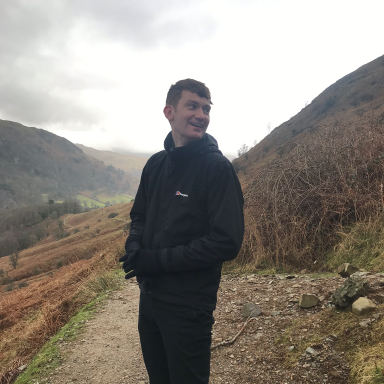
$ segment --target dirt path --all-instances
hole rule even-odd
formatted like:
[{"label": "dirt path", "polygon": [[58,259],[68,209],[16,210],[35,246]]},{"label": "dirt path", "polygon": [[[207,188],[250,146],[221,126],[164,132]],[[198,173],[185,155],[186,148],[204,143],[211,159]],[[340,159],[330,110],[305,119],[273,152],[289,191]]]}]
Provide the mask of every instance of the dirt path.
[{"label": "dirt path", "polygon": [[[323,383],[348,383],[349,367],[333,347],[334,340],[331,335],[316,347],[318,355],[304,354],[296,366],[289,369],[283,366],[282,357],[288,347],[277,344],[276,340],[289,325],[298,317],[314,316],[325,308],[326,299],[344,280],[340,278],[312,279],[308,276],[300,278],[287,279],[282,276],[261,276],[250,275],[237,277],[224,276],[220,287],[218,305],[215,315],[216,322],[213,331],[213,345],[231,338],[241,329],[245,320],[241,314],[242,305],[247,302],[253,302],[263,310],[263,315],[251,321],[233,345],[216,349],[212,353],[211,384],[280,383]],[[137,321],[139,290],[135,282],[131,281],[126,283],[121,291],[113,292],[93,320],[88,322],[82,335],[74,342],[61,342],[60,347],[64,359],[63,364],[52,373],[50,377],[39,381],[55,384],[99,383],[104,384],[147,384],[148,380],[141,354],[137,329]],[[305,310],[299,308],[297,304],[298,295],[303,292],[316,294],[323,299],[322,303],[313,309]],[[310,329],[303,329],[292,343],[293,347],[301,339],[312,333]],[[317,326],[314,320],[313,328]]]},{"label": "dirt path", "polygon": [[53,372],[48,382],[57,384],[74,383],[92,383],[96,384],[119,383],[144,383],[148,382],[139,344],[139,338],[137,330],[137,324],[139,293],[138,285],[132,282],[124,285],[123,290],[112,293],[102,308],[98,312],[94,319],[88,321],[84,332],[76,341],[60,344],[60,351],[64,358],[63,364]]},{"label": "dirt path", "polygon": [[73,229],[74,227],[66,223],[66,220],[71,216],[73,216],[73,214],[67,214],[67,215],[63,220],[64,227],[65,225],[67,228],[68,229]]}]

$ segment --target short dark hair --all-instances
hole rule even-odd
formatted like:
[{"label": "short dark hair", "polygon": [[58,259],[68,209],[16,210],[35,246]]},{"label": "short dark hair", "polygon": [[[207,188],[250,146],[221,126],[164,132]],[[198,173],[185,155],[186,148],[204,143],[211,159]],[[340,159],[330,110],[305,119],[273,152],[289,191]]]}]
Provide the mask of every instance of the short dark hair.
[{"label": "short dark hair", "polygon": [[199,96],[205,98],[209,100],[210,104],[212,104],[211,99],[211,95],[209,90],[204,83],[197,81],[193,79],[184,79],[186,80],[181,80],[172,85],[169,90],[167,96],[166,101],[166,105],[171,105],[176,108],[179,101],[182,95],[182,91],[185,90],[195,93]]}]

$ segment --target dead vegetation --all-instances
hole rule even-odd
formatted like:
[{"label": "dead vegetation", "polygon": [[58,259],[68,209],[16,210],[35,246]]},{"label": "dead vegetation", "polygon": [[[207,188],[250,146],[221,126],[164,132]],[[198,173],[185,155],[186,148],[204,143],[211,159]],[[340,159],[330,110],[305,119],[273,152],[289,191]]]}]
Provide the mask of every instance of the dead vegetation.
[{"label": "dead vegetation", "polygon": [[243,246],[238,262],[262,267],[271,266],[289,269],[307,268],[312,269],[325,267],[325,258],[328,251],[337,243],[340,233],[354,223],[377,219],[384,208],[383,180],[384,176],[384,113],[349,124],[335,120],[333,124],[318,128],[299,143],[285,155],[263,167],[260,173],[249,183],[244,192],[246,228]]},{"label": "dead vegetation", "polygon": [[101,246],[91,260],[82,260],[62,268],[53,275],[32,283],[25,289],[15,290],[7,294],[3,294],[0,300],[0,327],[1,337],[0,346],[1,368],[0,383],[3,383],[8,372],[12,370],[14,365],[27,362],[49,338],[57,332],[81,306],[90,301],[97,294],[108,288],[110,284],[116,284],[110,274],[111,269],[116,266],[118,257],[123,251],[124,237],[120,236]]},{"label": "dead vegetation", "polygon": [[[1,294],[0,301],[0,383],[10,383],[18,373],[17,367],[29,361],[45,342],[61,328],[82,305],[89,302],[99,293],[112,288],[116,288],[121,280],[112,269],[118,265],[117,261],[123,252],[123,248],[126,235],[122,229],[125,221],[108,220],[108,228],[103,227],[103,221],[97,221],[100,216],[106,219],[109,209],[94,211],[93,218],[87,213],[84,217],[86,223],[92,227],[87,232],[92,232],[99,226],[100,232],[94,237],[88,235],[84,236],[85,230],[60,241],[52,241],[24,251],[20,253],[20,267],[14,271],[10,265],[6,266],[5,261],[0,259],[8,276],[17,281],[27,282],[23,289],[17,289]],[[131,204],[118,205],[120,216],[127,217]],[[55,265],[66,255],[70,258],[69,263],[65,258],[65,265]],[[36,271],[39,267],[39,274],[29,274],[23,271]],[[74,216],[76,223],[80,223],[79,218],[82,214]],[[102,210],[105,214],[101,215]]]}]

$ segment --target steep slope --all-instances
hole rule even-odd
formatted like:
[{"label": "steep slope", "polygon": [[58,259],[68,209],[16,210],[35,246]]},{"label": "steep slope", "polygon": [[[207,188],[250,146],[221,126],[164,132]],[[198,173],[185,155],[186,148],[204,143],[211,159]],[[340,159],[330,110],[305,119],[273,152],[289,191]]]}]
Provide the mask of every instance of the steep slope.
[{"label": "steep slope", "polygon": [[149,157],[147,156],[141,156],[133,154],[127,154],[119,153],[111,151],[103,151],[88,147],[81,144],[76,144],[84,153],[98,160],[102,161],[105,165],[109,165],[122,170],[127,173],[135,176],[140,177],[143,168],[147,161]]},{"label": "steep slope", "polygon": [[[245,200],[246,234],[240,260],[258,265],[281,267],[299,270],[303,268],[327,268],[327,255],[340,240],[340,234],[350,232],[350,226],[358,222],[377,221],[382,214],[384,205],[383,191],[384,179],[384,55],[356,70],[330,86],[294,117],[278,127],[255,147],[234,161],[234,166],[242,183]],[[374,253],[365,263],[374,269],[381,268],[380,254]]]},{"label": "steep slope", "polygon": [[363,118],[371,116],[380,116],[384,108],[384,55],[383,55],[342,78],[327,88],[308,105],[296,115],[276,128],[258,144],[245,155],[234,161],[239,172],[239,177],[243,185],[247,185],[262,166],[292,151],[299,142],[303,141],[306,136],[319,130],[323,127],[341,122],[346,125],[355,124]]},{"label": "steep slope", "polygon": [[66,139],[44,130],[31,127],[24,126],[15,122],[0,120],[0,208],[22,204],[38,203],[42,201],[42,194],[48,194],[50,198],[59,199],[76,195],[79,190],[91,190],[104,189],[108,191],[117,191],[129,193],[134,193],[130,186],[131,176],[127,175],[121,170],[109,169],[102,162],[87,155],[75,145]]}]

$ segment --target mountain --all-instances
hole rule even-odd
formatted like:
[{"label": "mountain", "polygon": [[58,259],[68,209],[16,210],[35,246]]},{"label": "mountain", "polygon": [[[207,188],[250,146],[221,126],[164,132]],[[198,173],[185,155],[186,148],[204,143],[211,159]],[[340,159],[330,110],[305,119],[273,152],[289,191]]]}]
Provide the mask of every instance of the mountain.
[{"label": "mountain", "polygon": [[138,179],[112,166],[107,166],[102,162],[86,154],[78,147],[66,139],[44,130],[32,127],[27,127],[15,122],[0,120],[0,208],[10,207],[20,205],[40,203],[43,199],[42,194],[46,194],[49,198],[62,200],[68,197],[72,197],[82,190],[116,192],[134,194]]},{"label": "mountain", "polygon": [[346,125],[355,124],[359,121],[373,115],[378,116],[382,113],[384,105],[384,55],[383,55],[342,78],[327,88],[309,104],[296,115],[276,128],[245,155],[234,161],[243,185],[247,185],[258,172],[260,167],[290,152],[307,136],[321,131],[323,127],[334,124],[338,121]]},{"label": "mountain", "polygon": [[112,151],[104,151],[85,146],[81,144],[76,144],[84,153],[98,160],[102,161],[105,165],[109,165],[122,170],[127,173],[135,176],[139,178],[141,175],[142,170],[147,161],[150,156],[142,156],[134,154],[123,153],[119,153]]},{"label": "mountain", "polygon": [[[384,55],[340,79],[326,89],[296,115],[276,128],[258,144],[232,163],[242,184],[245,202],[246,232],[240,258],[245,263],[251,262],[255,265],[283,268],[310,269],[329,268],[329,255],[334,252],[342,234],[347,236],[356,224],[369,222],[372,228],[381,228],[382,224],[378,220],[382,215],[384,204],[383,192],[384,178]],[[372,252],[370,257],[371,269],[378,265],[377,253]],[[344,262],[351,262],[352,249],[346,248]],[[364,247],[366,234],[362,234],[360,241]],[[365,262],[367,268],[368,258]]]}]

